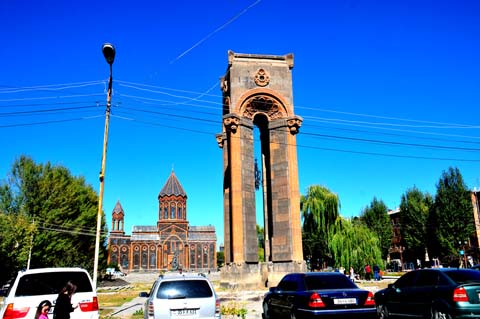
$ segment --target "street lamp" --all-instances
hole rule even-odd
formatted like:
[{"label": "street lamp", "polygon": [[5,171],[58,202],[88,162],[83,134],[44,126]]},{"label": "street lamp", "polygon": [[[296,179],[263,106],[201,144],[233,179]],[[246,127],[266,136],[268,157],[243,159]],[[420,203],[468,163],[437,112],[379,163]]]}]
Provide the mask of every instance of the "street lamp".
[{"label": "street lamp", "polygon": [[465,247],[467,244],[468,243],[467,240],[462,241],[458,241],[461,250],[460,251],[460,264],[461,266],[462,262],[461,256],[463,255],[463,260],[464,264],[463,267],[466,268],[467,268],[467,264],[466,255]]},{"label": "street lamp", "polygon": [[96,235],[93,279],[94,290],[96,290],[97,284],[98,262],[99,256],[100,240],[101,226],[103,205],[104,183],[105,170],[108,139],[108,135],[110,112],[111,103],[112,85],[112,67],[115,57],[115,49],[113,45],[109,43],[105,43],[102,48],[102,51],[105,58],[110,67],[110,73],[108,87],[105,122],[104,137],[102,159],[101,170],[99,175],[100,185],[98,206]]}]

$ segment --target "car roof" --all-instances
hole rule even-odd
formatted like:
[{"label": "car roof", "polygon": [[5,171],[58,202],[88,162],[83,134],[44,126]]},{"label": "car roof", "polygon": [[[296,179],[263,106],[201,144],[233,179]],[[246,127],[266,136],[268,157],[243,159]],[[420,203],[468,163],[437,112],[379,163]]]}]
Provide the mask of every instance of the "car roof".
[{"label": "car roof", "polygon": [[286,275],[291,275],[308,276],[344,276],[346,275],[339,272],[298,272],[296,273],[289,273]]},{"label": "car roof", "polygon": [[419,269],[415,270],[416,272],[421,271],[431,271],[446,272],[450,272],[467,271],[467,272],[474,271],[478,271],[478,270],[467,268],[422,268],[424,269]]},{"label": "car roof", "polygon": [[21,275],[28,274],[44,273],[53,272],[86,272],[86,270],[82,268],[76,267],[51,267],[47,268],[38,268],[23,270],[19,271],[19,274],[23,274]]},{"label": "car roof", "polygon": [[202,273],[165,273],[167,274],[163,274],[159,275],[158,279],[160,280],[164,280],[173,279],[171,280],[180,279],[194,279],[207,280],[206,276]]}]

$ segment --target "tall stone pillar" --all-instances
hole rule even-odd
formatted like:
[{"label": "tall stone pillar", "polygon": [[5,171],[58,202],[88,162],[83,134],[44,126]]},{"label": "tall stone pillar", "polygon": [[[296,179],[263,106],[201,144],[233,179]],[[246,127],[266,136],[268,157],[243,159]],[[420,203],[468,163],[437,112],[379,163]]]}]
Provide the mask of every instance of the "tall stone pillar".
[{"label": "tall stone pillar", "polygon": [[254,127],[258,128],[260,135],[262,176],[263,206],[259,209],[263,210],[265,235],[265,246],[266,261],[273,263],[303,262],[300,216],[300,202],[296,147],[296,136],[303,120],[294,114],[291,70],[293,66],[293,55],[277,56],[267,55],[240,54],[229,51],[227,72],[221,80],[221,86],[223,94],[223,132],[217,135],[217,142],[223,150],[224,174],[224,240],[226,265],[258,264],[258,244],[256,230]]}]

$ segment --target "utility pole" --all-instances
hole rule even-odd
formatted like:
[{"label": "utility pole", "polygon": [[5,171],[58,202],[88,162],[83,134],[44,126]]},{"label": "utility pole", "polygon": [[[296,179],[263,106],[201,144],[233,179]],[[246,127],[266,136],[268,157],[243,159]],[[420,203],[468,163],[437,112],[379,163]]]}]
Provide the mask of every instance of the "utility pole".
[{"label": "utility pole", "polygon": [[100,184],[99,197],[97,217],[97,225],[96,234],[94,266],[93,275],[93,280],[94,290],[95,292],[97,287],[98,265],[99,258],[100,238],[102,217],[103,205],[104,183],[105,170],[106,162],[106,158],[108,139],[109,122],[110,114],[111,101],[112,89],[112,65],[114,61],[115,55],[115,47],[111,44],[108,43],[103,45],[102,51],[106,60],[110,67],[110,74],[108,86],[107,100],[105,122],[104,137],[101,170],[99,176]]}]

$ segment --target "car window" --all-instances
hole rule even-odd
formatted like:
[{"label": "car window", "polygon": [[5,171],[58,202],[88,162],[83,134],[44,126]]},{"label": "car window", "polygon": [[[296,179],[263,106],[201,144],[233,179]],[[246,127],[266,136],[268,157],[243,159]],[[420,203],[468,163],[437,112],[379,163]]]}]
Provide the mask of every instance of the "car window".
[{"label": "car window", "polygon": [[438,283],[438,273],[435,271],[430,271],[426,270],[424,271],[420,271],[416,282],[416,286],[436,286]]},{"label": "car window", "polygon": [[178,281],[164,281],[160,283],[156,296],[156,298],[161,299],[174,299],[176,298],[180,299],[185,298],[208,298],[213,296],[213,292],[210,286],[206,280],[180,280]]},{"label": "car window", "polygon": [[410,287],[413,286],[415,278],[416,278],[417,274],[417,272],[413,271],[415,272],[409,272],[405,274],[397,280],[394,284],[396,288]]},{"label": "car window", "polygon": [[323,275],[319,276],[315,275],[313,276],[306,276],[305,281],[306,286],[307,290],[330,289],[356,288],[357,286],[349,279],[345,276],[325,276]]},{"label": "car window", "polygon": [[277,288],[282,291],[295,291],[298,289],[298,285],[296,281],[295,276],[291,275],[287,275],[282,279]]},{"label": "car window", "polygon": [[447,276],[457,283],[479,282],[480,282],[480,272],[478,271],[462,270],[457,270],[455,271],[451,271],[445,272],[446,277]]},{"label": "car window", "polygon": [[18,286],[15,292],[15,297],[24,296],[29,296],[53,294],[58,294],[69,280],[77,286],[76,292],[92,292],[93,290],[88,275],[82,272],[48,272],[46,273],[28,274],[21,277],[18,283]]}]

